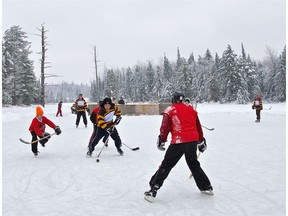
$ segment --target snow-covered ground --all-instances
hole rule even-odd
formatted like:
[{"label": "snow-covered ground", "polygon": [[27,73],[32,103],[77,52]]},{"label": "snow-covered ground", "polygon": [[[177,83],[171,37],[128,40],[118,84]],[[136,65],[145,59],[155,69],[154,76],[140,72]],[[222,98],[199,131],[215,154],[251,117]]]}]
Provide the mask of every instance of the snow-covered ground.
[{"label": "snow-covered ground", "polygon": [[[215,128],[214,132],[203,129],[209,147],[199,158],[202,167],[210,179],[214,189],[215,196],[208,196],[200,193],[197,188],[193,179],[189,179],[190,172],[183,157],[171,172],[158,194],[154,203],[149,203],[143,199],[143,192],[149,189],[148,182],[163,159],[164,152],[159,151],[156,147],[156,143],[162,116],[123,116],[122,121],[117,128],[123,142],[132,147],[140,147],[140,151],[133,151],[123,146],[124,156],[119,156],[112,141],[109,141],[109,147],[104,149],[100,158],[100,163],[95,162],[96,156],[102,147],[102,142],[97,146],[93,158],[86,158],[87,144],[92,132],[92,125],[89,120],[88,128],[84,127],[82,120],[78,129],[75,128],[75,115],[70,113],[69,104],[63,104],[64,117],[54,117],[57,110],[57,104],[45,106],[45,115],[62,128],[62,134],[51,138],[45,148],[39,147],[40,154],[36,159],[30,150],[30,146],[19,142],[19,138],[30,140],[31,138],[28,128],[35,113],[35,106],[29,107],[6,107],[2,109],[2,212],[4,216],[87,216],[93,215],[104,216],[143,216],[191,215],[196,216],[285,216],[286,177],[285,172],[286,104],[264,104],[266,109],[272,106],[271,110],[263,110],[261,123],[255,123],[255,111],[251,109],[251,105],[219,104],[200,104],[197,108],[202,125]],[[47,132],[54,132],[51,128],[47,127]]]}]

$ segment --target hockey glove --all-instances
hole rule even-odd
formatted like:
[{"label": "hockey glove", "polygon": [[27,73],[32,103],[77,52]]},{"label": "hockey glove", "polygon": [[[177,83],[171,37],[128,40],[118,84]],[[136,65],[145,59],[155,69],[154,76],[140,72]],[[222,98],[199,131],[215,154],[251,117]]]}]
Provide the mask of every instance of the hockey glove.
[{"label": "hockey glove", "polygon": [[61,134],[61,130],[59,126],[57,126],[54,128],[56,135],[57,135]]},{"label": "hockey glove", "polygon": [[109,128],[111,127],[105,129],[110,136],[113,132],[114,130],[114,128]]},{"label": "hockey glove", "polygon": [[206,139],[204,138],[202,142],[198,144],[198,149],[202,154],[207,148]]},{"label": "hockey glove", "polygon": [[164,145],[165,147],[165,142],[161,141],[161,138],[159,134],[157,141],[157,148],[162,151],[163,151],[165,150]]},{"label": "hockey glove", "polygon": [[253,111],[255,108],[253,104],[252,107]]},{"label": "hockey glove", "polygon": [[90,116],[90,109],[88,107],[86,110],[89,116]]},{"label": "hockey glove", "polygon": [[122,118],[121,116],[120,116],[116,118],[114,122],[115,125],[118,125],[120,122]]}]

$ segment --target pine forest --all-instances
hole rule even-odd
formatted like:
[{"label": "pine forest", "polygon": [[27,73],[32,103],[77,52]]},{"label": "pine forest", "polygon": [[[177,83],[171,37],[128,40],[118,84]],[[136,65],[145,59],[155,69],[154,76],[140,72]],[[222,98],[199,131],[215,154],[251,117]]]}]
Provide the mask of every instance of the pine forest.
[{"label": "pine forest", "polygon": [[[129,103],[148,103],[171,102],[171,96],[175,91],[183,93],[193,101],[202,102],[234,103],[245,104],[252,101],[256,94],[260,94],[263,100],[271,102],[286,102],[286,44],[280,54],[268,48],[262,61],[256,61],[247,53],[243,44],[239,42],[242,52],[237,54],[229,44],[224,49],[223,53],[213,55],[208,48],[203,56],[194,56],[193,52],[186,58],[182,56],[180,48],[175,47],[175,60],[168,59],[165,54],[156,62],[149,60],[141,62],[126,68],[103,68],[100,75],[89,84],[80,84],[63,82],[54,86],[50,85],[45,86],[45,103],[66,102],[73,102],[80,92],[92,102],[97,102],[107,96],[118,99],[122,97]],[[28,105],[39,103],[40,93],[40,78],[36,78],[35,71],[36,64],[28,58],[31,53],[31,45],[27,35],[20,26],[13,26],[5,32],[2,39],[2,105]]]}]

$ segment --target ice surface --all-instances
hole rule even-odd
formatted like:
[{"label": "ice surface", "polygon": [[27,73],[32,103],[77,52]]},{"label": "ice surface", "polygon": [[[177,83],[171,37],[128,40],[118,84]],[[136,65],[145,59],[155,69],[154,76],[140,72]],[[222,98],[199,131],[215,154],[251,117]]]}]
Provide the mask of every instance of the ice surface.
[{"label": "ice surface", "polygon": [[[280,216],[285,215],[285,198],[286,192],[285,167],[286,147],[285,142],[286,104],[264,104],[264,109],[273,106],[271,110],[262,110],[261,123],[254,123],[256,116],[250,105],[222,104],[198,104],[197,110],[200,118],[201,124],[207,127],[215,127],[214,131],[203,130],[209,148],[199,158],[202,167],[210,179],[214,189],[215,196],[208,196],[201,193],[197,188],[193,179],[189,179],[190,172],[183,157],[170,173],[159,192],[153,204],[144,200],[143,192],[149,189],[148,182],[163,159],[164,153],[155,148],[162,116],[124,116],[121,122],[117,127],[121,138],[124,143],[132,147],[140,147],[140,151],[132,151],[123,145],[124,156],[120,157],[112,141],[109,141],[109,146],[102,151],[99,164],[94,161],[103,144],[99,143],[95,150],[92,158],[86,158],[87,144],[93,129],[90,121],[85,129],[82,119],[77,130],[75,126],[76,117],[69,109],[70,104],[63,104],[63,111],[64,117],[56,117],[57,104],[47,105],[44,111],[46,116],[62,128],[62,134],[51,138],[45,148],[39,147],[40,154],[36,159],[30,150],[30,146],[19,142],[19,138],[30,140],[31,136],[28,130],[31,121],[35,114],[35,106],[29,107],[3,107],[2,115],[2,214],[6,216],[88,216],[93,215],[102,216],[151,216],[189,215],[198,216]],[[47,125],[47,132],[54,132]]]}]

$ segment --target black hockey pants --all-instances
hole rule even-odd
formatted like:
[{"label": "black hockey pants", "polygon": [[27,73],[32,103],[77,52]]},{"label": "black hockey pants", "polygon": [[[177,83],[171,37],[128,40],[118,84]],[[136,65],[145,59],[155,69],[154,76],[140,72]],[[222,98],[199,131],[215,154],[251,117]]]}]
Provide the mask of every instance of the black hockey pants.
[{"label": "black hockey pants", "polygon": [[77,112],[76,125],[78,126],[80,121],[81,115],[83,117],[83,121],[85,126],[87,125],[87,120],[85,111],[79,111]]},{"label": "black hockey pants", "polygon": [[184,153],[186,161],[186,162],[190,170],[193,174],[193,176],[197,186],[200,190],[204,190],[210,187],[211,185],[210,181],[205,173],[202,169],[198,160],[197,159],[197,146],[198,142],[188,142],[190,143],[176,144],[169,145],[163,160],[159,168],[156,172],[151,178],[150,182],[149,183],[152,188],[155,185],[162,186],[164,181],[168,176],[173,167],[175,166],[182,156]]},{"label": "black hockey pants", "polygon": [[[93,152],[95,147],[101,139],[103,136],[107,136],[108,134],[109,133],[105,130],[99,127],[98,128],[96,134],[96,135],[89,146],[89,151],[92,152]],[[117,129],[115,127],[113,133],[111,133],[110,137],[114,140],[116,148],[117,148],[121,147],[122,143],[122,142],[118,133]],[[109,137],[105,138],[105,141],[107,138]]]}]

